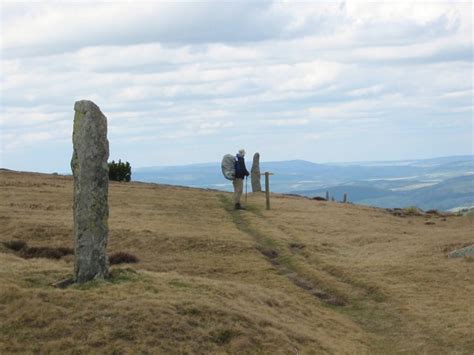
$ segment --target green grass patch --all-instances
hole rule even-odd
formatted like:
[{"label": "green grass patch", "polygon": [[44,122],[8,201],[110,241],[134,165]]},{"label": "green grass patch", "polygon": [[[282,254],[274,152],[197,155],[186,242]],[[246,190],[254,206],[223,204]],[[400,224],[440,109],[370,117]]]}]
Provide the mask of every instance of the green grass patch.
[{"label": "green grass patch", "polygon": [[113,284],[117,284],[127,282],[135,282],[145,278],[144,277],[144,276],[139,274],[137,271],[131,268],[118,268],[110,271],[109,277],[105,280]]},{"label": "green grass patch", "polygon": [[120,284],[130,282],[136,282],[141,280],[145,280],[144,276],[139,274],[136,270],[129,268],[119,268],[111,270],[108,277],[104,279],[96,279],[80,284],[74,284],[70,287],[73,289],[84,291],[116,284]]},{"label": "green grass patch", "polygon": [[259,217],[264,218],[263,211],[263,207],[255,205],[252,205],[246,204],[245,207],[247,211],[252,213],[258,216]]},{"label": "green grass patch", "polygon": [[174,288],[191,288],[192,286],[191,284],[181,281],[183,280],[176,279],[174,279],[170,281],[169,280],[168,285]]},{"label": "green grass patch", "polygon": [[283,255],[278,258],[278,262],[283,266],[292,271],[297,271],[294,257],[293,257],[289,255]]}]

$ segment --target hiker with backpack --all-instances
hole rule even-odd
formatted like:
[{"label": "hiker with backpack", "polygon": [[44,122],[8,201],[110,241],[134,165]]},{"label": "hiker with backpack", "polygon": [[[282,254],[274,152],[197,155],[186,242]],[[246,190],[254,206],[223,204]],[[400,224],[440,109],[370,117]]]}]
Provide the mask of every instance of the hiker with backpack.
[{"label": "hiker with backpack", "polygon": [[237,210],[243,209],[240,203],[240,201],[243,191],[243,180],[250,174],[246,168],[244,159],[245,153],[245,149],[240,149],[237,154],[235,158],[235,177],[233,181],[234,193],[233,197],[234,201],[234,209]]},{"label": "hiker with backpack", "polygon": [[233,197],[234,203],[234,208],[237,210],[243,209],[240,203],[240,199],[242,195],[243,191],[243,179],[250,175],[246,168],[244,159],[245,153],[245,149],[240,149],[236,156],[229,154],[224,155],[221,166],[224,177],[229,180],[232,180],[234,189],[234,193]]}]

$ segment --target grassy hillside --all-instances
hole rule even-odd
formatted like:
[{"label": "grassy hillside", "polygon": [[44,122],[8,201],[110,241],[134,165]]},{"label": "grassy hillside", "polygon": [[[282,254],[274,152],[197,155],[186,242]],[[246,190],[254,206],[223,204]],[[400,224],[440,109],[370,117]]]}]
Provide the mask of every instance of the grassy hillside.
[{"label": "grassy hillside", "polygon": [[[51,285],[72,275],[74,256],[68,255],[59,259],[27,258],[0,243],[0,349],[5,353],[277,353],[474,353],[472,297],[474,290],[474,265],[472,258],[452,259],[445,257],[449,251],[472,243],[472,217],[442,216],[437,215],[397,217],[379,209],[276,195],[272,195],[272,211],[266,211],[263,195],[249,195],[247,211],[233,211],[230,193],[139,183],[110,183],[109,252],[127,252],[139,257],[139,263],[111,266],[111,279],[60,289]],[[0,171],[0,242],[22,240],[31,247],[72,248],[72,179],[68,177]]]}]

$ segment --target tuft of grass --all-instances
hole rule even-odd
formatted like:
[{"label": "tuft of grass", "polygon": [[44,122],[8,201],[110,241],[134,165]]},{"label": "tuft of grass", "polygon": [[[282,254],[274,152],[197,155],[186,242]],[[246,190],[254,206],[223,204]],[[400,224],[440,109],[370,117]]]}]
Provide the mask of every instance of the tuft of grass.
[{"label": "tuft of grass", "polygon": [[135,263],[139,262],[139,260],[135,255],[125,252],[118,252],[111,254],[109,257],[109,264],[111,265],[115,265],[125,263]]},{"label": "tuft of grass", "polygon": [[21,240],[10,240],[12,241],[3,242],[3,245],[7,248],[14,251],[19,251],[27,247],[27,243]]},{"label": "tuft of grass", "polygon": [[192,306],[188,307],[181,306],[177,306],[176,309],[177,309],[177,313],[181,315],[198,316],[202,315],[203,313],[204,312],[197,308]]},{"label": "tuft of grass", "polygon": [[232,330],[228,329],[225,329],[218,332],[218,333],[213,336],[213,340],[216,344],[223,345],[229,343],[234,336],[236,335]]},{"label": "tuft of grass", "polygon": [[131,268],[125,268],[121,269],[116,269],[112,270],[109,274],[109,276],[106,280],[111,283],[116,284],[126,282],[132,282],[137,281],[140,277],[140,276],[137,272],[137,271]]},{"label": "tuft of grass", "polygon": [[191,287],[191,285],[187,283],[177,279],[174,279],[168,282],[169,286],[176,288],[187,288]]}]

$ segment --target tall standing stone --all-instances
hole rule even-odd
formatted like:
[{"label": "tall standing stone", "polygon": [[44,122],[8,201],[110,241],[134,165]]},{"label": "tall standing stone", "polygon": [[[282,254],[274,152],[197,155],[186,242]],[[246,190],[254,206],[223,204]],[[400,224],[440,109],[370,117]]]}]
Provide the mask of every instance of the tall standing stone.
[{"label": "tall standing stone", "polygon": [[75,259],[75,282],[81,283],[98,278],[104,278],[108,272],[108,261],[106,251],[108,236],[108,183],[109,179],[108,170],[109,144],[107,138],[107,119],[100,110],[93,102],[86,100],[75,102],[74,108],[75,112],[73,132],[73,144],[74,148],[71,163],[74,179],[74,203],[73,207],[74,219]]},{"label": "tall standing stone", "polygon": [[260,156],[259,153],[255,153],[253,158],[253,162],[251,170],[251,177],[252,191],[255,192],[260,192],[262,191],[260,179],[261,177],[260,171],[259,160]]}]

